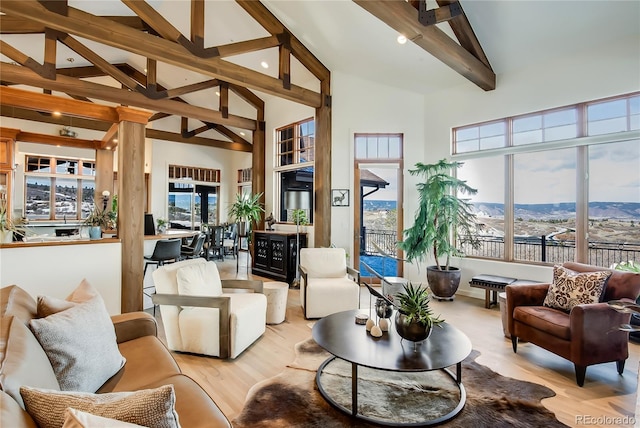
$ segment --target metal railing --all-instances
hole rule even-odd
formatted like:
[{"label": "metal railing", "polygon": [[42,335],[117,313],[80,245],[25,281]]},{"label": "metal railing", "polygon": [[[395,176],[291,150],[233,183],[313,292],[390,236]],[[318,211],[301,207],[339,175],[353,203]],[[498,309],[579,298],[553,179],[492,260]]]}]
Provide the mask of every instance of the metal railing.
[{"label": "metal railing", "polygon": [[[545,235],[538,237],[515,237],[514,242],[514,260],[553,263],[561,263],[575,260],[575,241],[567,240],[547,239]],[[624,243],[600,241],[589,241],[588,264],[607,267],[618,262],[632,260],[640,262],[640,243]],[[397,241],[396,231],[391,230],[376,230],[363,228],[361,235],[361,254],[378,254],[373,242],[388,253],[395,254]],[[474,249],[469,246],[463,248],[466,255],[504,260],[504,251],[505,245],[503,237],[485,235],[479,236],[480,246]]]}]

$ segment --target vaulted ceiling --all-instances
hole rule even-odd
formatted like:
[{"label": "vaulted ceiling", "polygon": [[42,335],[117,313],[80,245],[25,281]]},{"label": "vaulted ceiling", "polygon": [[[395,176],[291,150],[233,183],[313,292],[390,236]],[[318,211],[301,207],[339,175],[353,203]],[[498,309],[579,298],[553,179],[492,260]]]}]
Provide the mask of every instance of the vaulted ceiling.
[{"label": "vaulted ceiling", "polygon": [[[465,83],[476,90],[494,89],[496,74],[581,50],[595,43],[614,43],[619,38],[638,33],[639,2],[556,1],[435,1],[373,0],[293,1],[272,0],[254,1],[156,0],[70,0],[66,1],[2,0],[1,4],[0,79],[3,84],[101,103],[130,105],[155,111],[147,130],[148,137],[251,152],[251,131],[260,126],[262,109],[268,97],[279,97],[313,107],[329,102],[329,70],[352,74],[388,85],[423,93]],[[71,119],[49,116],[22,108],[2,106],[2,115],[68,125]],[[108,131],[110,124],[75,119],[72,126]],[[402,33],[411,41],[400,47],[394,38]],[[417,22],[422,12],[428,23]]]},{"label": "vaulted ceiling", "polygon": [[[0,5],[2,11],[0,51],[3,61],[0,78],[3,84],[19,87],[27,86],[89,102],[95,100],[153,110],[152,122],[179,116],[179,132],[171,132],[154,127],[148,128],[147,137],[202,144],[244,151],[252,151],[250,133],[263,126],[264,97],[274,96],[316,108],[330,103],[330,71],[262,3],[255,1],[218,2],[190,1],[70,1],[5,0]],[[438,0],[440,7],[428,12],[424,1],[387,1],[355,2],[486,91],[495,88],[495,76],[458,2]],[[10,106],[3,104],[2,115],[69,125],[70,119],[43,115],[24,106]],[[74,126],[110,131],[106,134],[111,138],[114,130],[106,123],[96,123],[75,118]],[[463,45],[459,45],[434,25],[448,20]],[[5,90],[5,100],[13,93]]]}]

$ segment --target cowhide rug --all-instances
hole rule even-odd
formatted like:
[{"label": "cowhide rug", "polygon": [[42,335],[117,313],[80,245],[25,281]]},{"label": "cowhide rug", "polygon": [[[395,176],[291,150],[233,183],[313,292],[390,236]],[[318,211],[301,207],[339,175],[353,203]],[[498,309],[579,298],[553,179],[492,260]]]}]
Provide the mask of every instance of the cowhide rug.
[{"label": "cowhide rug", "polygon": [[[250,391],[242,412],[233,422],[233,427],[297,427],[312,428],[365,427],[374,426],[363,421],[354,419],[337,410],[324,400],[317,389],[315,378],[317,369],[330,355],[310,339],[296,345],[297,359],[279,375],[255,385]],[[554,414],[541,405],[539,400],[556,395],[552,390],[541,385],[504,377],[475,362],[479,354],[476,350],[462,364],[462,378],[467,397],[465,406],[459,415],[440,426],[452,427],[566,427],[555,418]],[[368,372],[359,367],[359,408],[393,418],[400,416],[403,422],[409,422],[415,417],[428,415],[433,412],[445,414],[458,398],[458,393],[451,380],[440,371],[432,372],[423,383],[418,383],[415,377],[404,382],[406,391],[398,392],[402,374],[377,371]],[[345,389],[343,398],[349,404],[350,384],[350,364],[336,360],[337,364],[332,363],[324,372],[330,372],[327,382],[323,381],[324,388],[336,388],[336,395],[340,396],[340,389]],[[418,393],[432,394],[438,398],[414,412],[409,409],[417,407],[412,404],[407,405],[410,397]]]}]

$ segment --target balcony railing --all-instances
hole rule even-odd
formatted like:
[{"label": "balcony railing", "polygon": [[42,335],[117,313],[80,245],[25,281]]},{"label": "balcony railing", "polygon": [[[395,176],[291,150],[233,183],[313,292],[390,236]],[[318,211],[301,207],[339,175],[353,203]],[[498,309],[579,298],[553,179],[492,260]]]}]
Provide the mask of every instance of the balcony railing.
[{"label": "balcony railing", "polygon": [[[565,240],[548,239],[544,236],[538,237],[515,237],[514,242],[514,260],[523,261],[545,262],[554,264],[575,260],[575,241]],[[617,262],[632,260],[640,263],[640,243],[623,243],[599,241],[589,241],[588,263],[594,265],[608,267]],[[396,232],[392,230],[375,230],[363,228],[361,236],[361,254],[376,254],[377,252],[372,241],[385,251],[395,255],[397,239]],[[490,236],[479,236],[480,246],[476,249],[469,247],[464,248],[466,256],[473,256],[491,258],[503,260],[505,243],[502,237]]]}]

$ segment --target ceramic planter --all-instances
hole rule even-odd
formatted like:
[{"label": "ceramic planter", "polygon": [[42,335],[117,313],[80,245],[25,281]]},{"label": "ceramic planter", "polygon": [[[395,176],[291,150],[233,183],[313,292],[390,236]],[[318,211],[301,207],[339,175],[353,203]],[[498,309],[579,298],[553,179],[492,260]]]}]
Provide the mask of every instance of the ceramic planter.
[{"label": "ceramic planter", "polygon": [[[435,298],[444,299],[453,299],[454,296],[459,286],[461,277],[461,272],[458,268],[450,267],[449,270],[440,270],[435,266],[429,266],[427,269],[427,281]],[[440,267],[444,269],[444,265]]]}]

